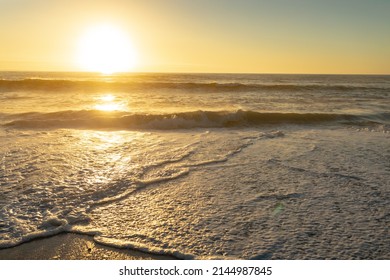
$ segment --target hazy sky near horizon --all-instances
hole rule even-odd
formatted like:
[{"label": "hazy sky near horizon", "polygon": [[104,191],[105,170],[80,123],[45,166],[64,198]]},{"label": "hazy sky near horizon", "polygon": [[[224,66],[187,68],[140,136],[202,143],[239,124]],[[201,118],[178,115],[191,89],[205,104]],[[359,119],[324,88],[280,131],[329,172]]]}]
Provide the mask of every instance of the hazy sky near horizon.
[{"label": "hazy sky near horizon", "polygon": [[131,42],[136,53],[137,61],[134,71],[159,72],[223,72],[280,73],[335,73],[390,74],[390,0],[243,0],[150,0],[146,1],[112,0],[0,0],[0,70],[78,71],[76,57],[77,45],[86,29],[102,23],[107,23],[117,26],[126,33]]}]

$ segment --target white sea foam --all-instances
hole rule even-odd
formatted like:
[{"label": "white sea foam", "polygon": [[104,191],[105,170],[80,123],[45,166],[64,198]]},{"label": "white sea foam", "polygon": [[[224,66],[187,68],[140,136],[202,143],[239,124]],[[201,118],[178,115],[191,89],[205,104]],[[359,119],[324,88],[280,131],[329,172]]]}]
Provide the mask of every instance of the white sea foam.
[{"label": "white sea foam", "polygon": [[[146,188],[172,181],[187,176],[193,167],[224,162],[247,147],[260,137],[266,137],[267,133],[249,137],[239,134],[232,138],[224,140],[225,147],[219,146],[219,138],[213,133],[200,131],[190,138],[185,134],[176,134],[170,136],[141,133],[122,132],[120,137],[116,132],[94,132],[58,131],[40,135],[41,140],[31,147],[28,139],[20,138],[16,131],[17,149],[23,149],[31,157],[37,161],[20,161],[16,164],[10,156],[14,152],[8,147],[3,150],[5,177],[3,184],[4,190],[15,196],[12,200],[4,201],[5,205],[2,210],[4,220],[3,229],[6,233],[0,246],[4,247],[13,246],[40,236],[48,236],[62,232],[71,232],[74,225],[78,227],[91,222],[90,212],[102,206],[120,201]],[[53,143],[58,154],[49,148],[46,143]],[[10,180],[16,174],[24,174],[18,178]],[[270,137],[281,132],[269,132]],[[33,177],[34,187],[28,185]],[[126,153],[126,157],[120,157],[116,155]],[[44,171],[45,176],[36,176]],[[57,142],[60,138],[67,141]],[[68,150],[63,147],[74,147]],[[109,161],[115,158],[115,162]],[[79,142],[82,136],[83,141]]]}]

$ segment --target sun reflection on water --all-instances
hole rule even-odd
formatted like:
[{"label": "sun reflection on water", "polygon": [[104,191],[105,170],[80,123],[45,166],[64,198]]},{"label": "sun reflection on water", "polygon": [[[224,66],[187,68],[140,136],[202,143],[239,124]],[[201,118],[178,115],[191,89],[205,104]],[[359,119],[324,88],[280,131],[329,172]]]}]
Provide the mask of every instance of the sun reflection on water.
[{"label": "sun reflection on water", "polygon": [[108,104],[99,104],[95,105],[95,109],[103,111],[116,111],[120,110],[120,104],[110,103],[106,103]]},{"label": "sun reflection on water", "polygon": [[115,111],[124,110],[125,108],[124,104],[118,101],[116,101],[117,97],[111,94],[106,94],[96,98],[96,100],[99,102],[93,107],[97,110],[104,111]]},{"label": "sun reflection on water", "polygon": [[88,160],[83,164],[83,170],[87,170],[90,175],[83,178],[84,181],[96,188],[106,188],[108,183],[112,183],[119,178],[123,178],[133,164],[132,154],[123,151],[129,151],[128,147],[141,138],[143,134],[138,132],[120,131],[101,131],[83,130],[81,131],[75,131],[75,132],[80,140],[79,145],[85,153]]},{"label": "sun reflection on water", "polygon": [[111,102],[115,100],[116,98],[115,96],[111,94],[106,94],[108,95],[101,96],[98,98],[99,100],[107,102]]}]

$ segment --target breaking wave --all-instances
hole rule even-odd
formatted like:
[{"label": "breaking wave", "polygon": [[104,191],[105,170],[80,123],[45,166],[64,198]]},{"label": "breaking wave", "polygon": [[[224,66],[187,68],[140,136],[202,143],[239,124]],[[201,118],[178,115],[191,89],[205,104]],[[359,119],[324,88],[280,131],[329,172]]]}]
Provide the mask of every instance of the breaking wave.
[{"label": "breaking wave", "polygon": [[43,91],[73,90],[84,91],[104,91],[108,90],[113,91],[144,90],[160,90],[164,89],[209,92],[225,92],[233,91],[237,92],[244,91],[309,91],[314,90],[347,91],[359,91],[374,90],[387,92],[389,88],[385,87],[350,85],[312,84],[258,84],[236,83],[219,83],[215,82],[209,83],[181,82],[143,82],[121,81],[103,81],[81,80],[36,79],[8,80],[3,80],[0,80],[0,91],[36,90]]},{"label": "breaking wave", "polygon": [[106,112],[95,110],[83,110],[81,111],[64,111],[48,113],[27,113],[12,115],[13,121],[4,124],[5,127],[50,129],[57,128],[94,129],[112,129],[117,130],[149,129],[166,130],[200,128],[219,128],[242,127],[251,127],[265,125],[292,124],[301,125],[311,125],[337,122],[343,124],[359,125],[380,124],[389,124],[390,120],[390,113],[384,113],[372,115],[333,114],[323,113],[266,113],[242,110],[234,111],[199,111],[161,114],[143,114],[139,113],[131,114],[127,112]]}]

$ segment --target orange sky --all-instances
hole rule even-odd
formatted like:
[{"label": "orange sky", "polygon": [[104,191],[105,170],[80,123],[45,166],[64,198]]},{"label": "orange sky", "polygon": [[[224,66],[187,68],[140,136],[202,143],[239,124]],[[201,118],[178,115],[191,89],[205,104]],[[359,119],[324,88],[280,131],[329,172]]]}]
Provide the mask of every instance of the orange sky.
[{"label": "orange sky", "polygon": [[78,71],[83,70],[79,63],[78,52],[79,44],[88,29],[106,23],[118,27],[130,42],[136,57],[136,64],[130,70],[144,72],[235,72],[270,73],[343,73],[390,74],[390,27],[388,17],[390,9],[390,1],[380,0],[365,1],[361,0],[318,1],[298,0],[277,0],[273,1],[249,0],[245,1],[167,0],[134,1],[118,0],[0,0],[0,70]]}]

